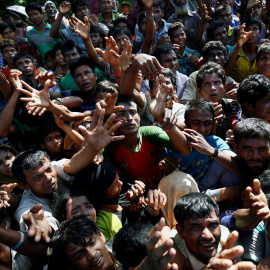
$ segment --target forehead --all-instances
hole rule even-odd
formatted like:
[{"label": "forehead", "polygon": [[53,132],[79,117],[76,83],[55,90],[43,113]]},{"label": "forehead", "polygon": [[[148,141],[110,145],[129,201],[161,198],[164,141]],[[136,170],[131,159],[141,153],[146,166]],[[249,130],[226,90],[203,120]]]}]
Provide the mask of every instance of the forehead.
[{"label": "forehead", "polygon": [[176,56],[175,52],[172,50],[166,53],[162,53],[160,56],[160,60],[163,61],[170,59],[177,57]]},{"label": "forehead", "polygon": [[67,207],[71,206],[72,209],[79,205],[87,203],[90,203],[88,199],[83,195],[81,196],[75,197],[71,197],[67,203]]},{"label": "forehead", "polygon": [[209,74],[205,75],[204,80],[203,78],[204,83],[206,81],[218,80],[216,79],[221,80],[221,77],[216,73],[211,73],[213,74]]},{"label": "forehead", "polygon": [[221,11],[220,12],[219,16],[224,15],[230,15],[231,14],[231,10],[227,8],[228,9],[225,9]]},{"label": "forehead", "polygon": [[16,50],[14,47],[10,46],[6,46],[5,48],[4,46],[3,52],[12,50]]},{"label": "forehead", "polygon": [[76,7],[76,11],[79,9],[83,9],[87,8],[87,9],[89,8],[85,5],[80,6],[82,5],[77,5]]},{"label": "forehead", "polygon": [[35,167],[31,168],[27,170],[23,170],[26,177],[26,179],[28,179],[34,176],[38,173],[39,173],[39,172],[42,167],[46,167],[51,165],[51,164],[47,157],[44,156],[42,160],[42,165],[39,165]]},{"label": "forehead", "polygon": [[41,14],[38,10],[37,10],[30,10],[29,12],[29,16],[33,14],[38,14],[36,13]]},{"label": "forehead", "polygon": [[248,139],[240,138],[239,143],[238,143],[240,147],[243,146],[247,146],[257,148],[257,147],[266,146],[269,148],[269,141],[265,138],[261,137],[263,138],[256,138]]},{"label": "forehead", "polygon": [[131,110],[135,109],[137,112],[137,104],[135,102],[131,101],[125,102],[126,101],[122,101],[118,103],[119,107],[120,105],[125,107],[125,110]]},{"label": "forehead", "polygon": [[25,62],[29,62],[33,63],[31,59],[27,57],[22,57],[18,59],[16,63],[19,64],[17,63]]},{"label": "forehead", "polygon": [[199,121],[203,122],[208,121],[212,121],[213,116],[208,112],[204,111],[192,110],[188,118],[189,121]]},{"label": "forehead", "polygon": [[11,154],[9,155],[15,156],[13,154],[6,149],[0,149],[0,159],[3,158],[4,158],[8,155]]},{"label": "forehead", "polygon": [[259,30],[259,26],[255,23],[253,23],[251,24],[246,26],[245,29],[254,28],[258,28]]},{"label": "forehead", "polygon": [[70,54],[75,53],[79,54],[77,48],[75,47],[71,48],[73,49],[67,50],[64,52],[64,55],[66,55]]},{"label": "forehead", "polygon": [[55,130],[53,131],[52,131],[45,136],[44,138],[46,138],[57,135],[61,135],[61,134],[59,130]]},{"label": "forehead", "polygon": [[128,36],[126,34],[122,33],[121,33],[115,37],[115,40],[126,39],[128,42],[130,40]]},{"label": "forehead", "polygon": [[3,32],[3,33],[11,31],[14,32],[10,27],[6,27],[4,31]]},{"label": "forehead", "polygon": [[186,33],[185,32],[183,28],[179,28],[175,29],[172,33],[172,36],[182,33]]},{"label": "forehead", "polygon": [[77,74],[85,72],[89,72],[87,71],[92,72],[91,68],[87,65],[82,65],[76,68],[74,74],[75,72],[75,77],[76,75]]},{"label": "forehead", "polygon": [[214,49],[210,49],[207,55],[208,56],[210,56],[214,54],[222,54],[224,57],[223,51],[220,49],[212,48]]},{"label": "forehead", "polygon": [[270,50],[269,48],[269,52],[263,52],[260,54],[259,59],[267,57],[268,58],[270,58]]},{"label": "forehead", "polygon": [[50,3],[46,5],[46,9],[51,8],[55,8],[55,6],[51,3]]},{"label": "forehead", "polygon": [[224,26],[220,26],[218,27],[214,30],[212,31],[215,32],[221,32],[226,31],[227,33],[226,27]]}]

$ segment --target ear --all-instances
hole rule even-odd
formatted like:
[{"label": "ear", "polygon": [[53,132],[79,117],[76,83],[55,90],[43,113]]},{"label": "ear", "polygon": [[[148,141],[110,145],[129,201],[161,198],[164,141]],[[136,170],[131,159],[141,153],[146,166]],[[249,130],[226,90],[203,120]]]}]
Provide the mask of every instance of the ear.
[{"label": "ear", "polygon": [[103,243],[105,244],[106,240],[104,235],[101,231],[99,234],[101,238]]},{"label": "ear", "polygon": [[201,89],[199,88],[197,88],[198,93],[201,95]]},{"label": "ear", "polygon": [[30,188],[28,184],[23,182],[19,182],[19,185],[25,189],[25,190],[29,190]]},{"label": "ear", "polygon": [[180,225],[178,223],[176,226],[176,229],[180,237],[183,239],[183,231]]},{"label": "ear", "polygon": [[233,150],[237,155],[238,149],[237,145],[234,141],[233,143]]}]

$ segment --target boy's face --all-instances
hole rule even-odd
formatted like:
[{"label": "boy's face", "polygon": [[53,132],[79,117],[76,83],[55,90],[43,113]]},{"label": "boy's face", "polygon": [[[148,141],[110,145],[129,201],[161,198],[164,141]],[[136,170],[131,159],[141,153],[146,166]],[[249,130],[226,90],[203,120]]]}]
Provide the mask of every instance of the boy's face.
[{"label": "boy's face", "polygon": [[213,31],[213,39],[211,40],[217,41],[221,41],[225,47],[227,45],[227,41],[228,37],[226,28],[223,26],[221,26],[217,28]]},{"label": "boy's face", "polygon": [[56,68],[57,64],[55,60],[55,58],[49,57],[48,58],[46,62],[48,69],[53,70]]},{"label": "boy's face", "polygon": [[96,94],[96,98],[95,99],[96,103],[102,101],[100,100],[104,100],[106,95],[107,95],[108,92],[102,91],[101,91]]},{"label": "boy's face", "polygon": [[270,53],[261,53],[261,54],[257,62],[258,73],[261,74],[263,74],[265,76],[269,79],[270,79]]},{"label": "boy's face", "polygon": [[7,61],[8,64],[13,64],[13,60],[17,53],[17,50],[11,46],[6,46],[3,50],[3,58],[6,62]]},{"label": "boy's face", "polygon": [[222,21],[226,23],[227,25],[228,26],[229,26],[232,20],[232,11],[229,9],[224,9],[226,10],[222,10],[219,15],[216,19],[218,21]]},{"label": "boy's face", "polygon": [[246,42],[248,44],[256,44],[258,39],[259,39],[260,35],[261,35],[259,27],[257,24],[252,24],[250,25],[246,27],[245,26],[245,31],[247,32],[251,31],[251,34],[249,38]]},{"label": "boy's face", "polygon": [[220,49],[211,49],[209,52],[209,53],[206,58],[205,61],[206,62],[210,61],[220,65],[222,68],[224,65],[225,61],[225,57],[223,51]]},{"label": "boy's face", "polygon": [[76,14],[75,14],[77,18],[83,22],[84,22],[84,18],[86,15],[87,19],[89,17],[91,13],[87,6],[81,6],[77,5],[76,10]]},{"label": "boy's face", "polygon": [[181,47],[184,47],[186,42],[186,34],[183,28],[179,28],[173,32],[172,35],[171,40],[173,44],[177,44]]},{"label": "boy's face", "polygon": [[37,10],[30,10],[29,13],[29,18],[31,22],[35,25],[41,25],[39,24],[43,23],[43,18],[44,20],[42,13],[41,13]]},{"label": "boy's face", "polygon": [[252,10],[252,14],[251,15],[258,18],[261,16],[262,11],[262,7],[261,3],[256,5],[255,5]]},{"label": "boy's face", "polygon": [[71,50],[65,51],[63,57],[64,55],[64,60],[67,64],[68,63],[72,60],[76,59],[80,57],[80,55],[76,47],[73,47]]},{"label": "boy's face", "polygon": [[90,33],[90,38],[92,43],[95,48],[100,47],[100,43],[102,42],[102,38],[99,33]]},{"label": "boy's face", "polygon": [[9,27],[7,27],[3,32],[3,38],[11,39],[15,41],[16,41],[16,36],[17,38],[16,30],[15,32]]},{"label": "boy's face", "polygon": [[122,52],[124,48],[124,39],[126,39],[128,43],[132,43],[131,42],[129,38],[126,34],[122,33],[124,34],[120,34],[117,36],[115,38],[116,43],[119,49],[119,55],[123,53]]},{"label": "boy's face", "polygon": [[23,76],[33,76],[35,73],[35,66],[31,59],[27,57],[21,57],[16,63],[16,67],[21,71]]},{"label": "boy's face", "polygon": [[57,130],[48,134],[48,135],[44,137],[43,142],[41,145],[44,150],[45,148],[48,153],[55,154],[61,152],[63,149],[63,144],[64,140],[62,134]]},{"label": "boy's face", "polygon": [[75,69],[75,82],[79,88],[81,90],[86,93],[89,93],[94,91],[96,84],[97,76],[88,65],[83,65]]},{"label": "boy's face", "polygon": [[153,12],[155,19],[155,23],[156,23],[160,22],[164,15],[164,11],[162,10],[161,9],[159,6],[155,6],[154,8],[153,6]]},{"label": "boy's face", "polygon": [[56,51],[55,54],[55,59],[58,65],[66,65],[66,61],[65,63],[64,58],[60,49]]},{"label": "boy's face", "polygon": [[191,112],[188,118],[188,123],[186,123],[188,128],[196,131],[201,134],[205,138],[209,135],[212,129],[213,125],[213,118],[211,114],[205,111],[199,111],[196,110],[192,111]]},{"label": "boy's face", "polygon": [[207,101],[216,102],[220,103],[224,93],[224,85],[221,78],[220,78],[218,74],[214,73],[215,74],[207,75],[206,75],[201,85],[201,86],[202,87],[197,89],[200,95]]}]

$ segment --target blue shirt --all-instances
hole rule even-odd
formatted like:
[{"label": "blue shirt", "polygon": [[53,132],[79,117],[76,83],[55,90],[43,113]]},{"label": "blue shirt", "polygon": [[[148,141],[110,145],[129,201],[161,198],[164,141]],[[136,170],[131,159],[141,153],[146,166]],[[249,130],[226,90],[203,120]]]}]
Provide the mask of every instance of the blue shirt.
[{"label": "blue shirt", "polygon": [[[193,152],[189,155],[183,156],[182,154],[178,153],[176,153],[167,149],[165,149],[165,156],[169,156],[175,159],[177,159],[181,158],[179,170],[191,175],[194,179],[198,182],[206,172],[210,164],[213,160],[207,155],[206,154],[202,154],[196,150],[192,151]],[[226,150],[230,150],[230,148],[226,142],[217,136],[211,135],[206,138],[206,140],[211,146],[215,147],[220,151]]]}]

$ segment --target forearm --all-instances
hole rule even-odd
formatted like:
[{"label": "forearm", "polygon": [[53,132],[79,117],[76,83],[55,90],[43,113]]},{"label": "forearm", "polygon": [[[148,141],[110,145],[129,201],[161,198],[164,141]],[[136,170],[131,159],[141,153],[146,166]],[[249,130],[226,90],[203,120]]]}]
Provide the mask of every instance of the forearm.
[{"label": "forearm", "polygon": [[60,25],[64,15],[60,13],[59,13],[56,19],[51,28],[50,33],[50,37],[55,38],[59,37],[59,35]]},{"label": "forearm", "polygon": [[81,145],[83,141],[83,136],[69,126],[65,124],[61,125],[58,125],[58,127],[62,129],[77,145],[81,147]]},{"label": "forearm", "polygon": [[201,20],[197,29],[194,40],[194,44],[199,47],[201,46],[202,42],[202,38],[206,23],[205,21]]},{"label": "forearm", "polygon": [[239,230],[246,231],[252,230],[257,227],[257,225],[262,221],[259,219],[257,219],[250,215],[250,209],[239,209],[233,213],[233,217],[235,222],[235,225]]},{"label": "forearm", "polygon": [[[35,257],[46,257],[48,254],[48,245],[42,242],[41,243],[37,243],[32,240],[27,234],[24,234],[24,240],[22,244],[17,250],[20,253],[26,256]],[[10,247],[11,248],[15,247],[20,241],[21,237],[21,235],[19,232],[7,229],[1,228],[0,226],[0,242],[5,245]]]},{"label": "forearm", "polygon": [[123,77],[125,73],[125,72],[122,71],[119,65],[115,65],[117,66],[111,66],[113,71],[113,73],[115,76],[116,83],[119,85],[121,84],[121,80]]},{"label": "forearm", "polygon": [[224,69],[226,73],[226,74],[228,77],[233,68],[237,59],[240,48],[236,45],[230,57],[224,67]]},{"label": "forearm", "polygon": [[21,198],[21,196],[19,195],[12,194],[10,198],[9,203],[11,207],[17,208],[20,202]]},{"label": "forearm", "polygon": [[[154,37],[155,29],[154,18],[150,19],[146,19],[145,33],[146,33],[143,41],[142,48],[142,52],[148,54],[150,52]],[[146,16],[149,17],[153,16],[153,8],[147,8],[146,11]]]},{"label": "forearm", "polygon": [[[8,101],[10,98],[12,94],[12,92],[13,90],[11,85],[9,81],[7,79],[2,83],[0,85],[0,89],[3,94],[5,100]],[[5,79],[5,75],[4,74],[0,72],[0,82],[4,80]]]},{"label": "forearm", "polygon": [[92,61],[97,67],[103,69],[101,70],[105,70],[106,62],[103,58],[99,57],[89,37],[88,39],[83,39],[86,49],[87,53],[89,57]]},{"label": "forearm", "polygon": [[[68,96],[70,97],[66,97],[62,98],[63,104],[65,106],[68,108],[76,108],[81,106],[83,102],[83,101],[80,97],[72,96]],[[62,105],[58,100],[58,105]]]}]

